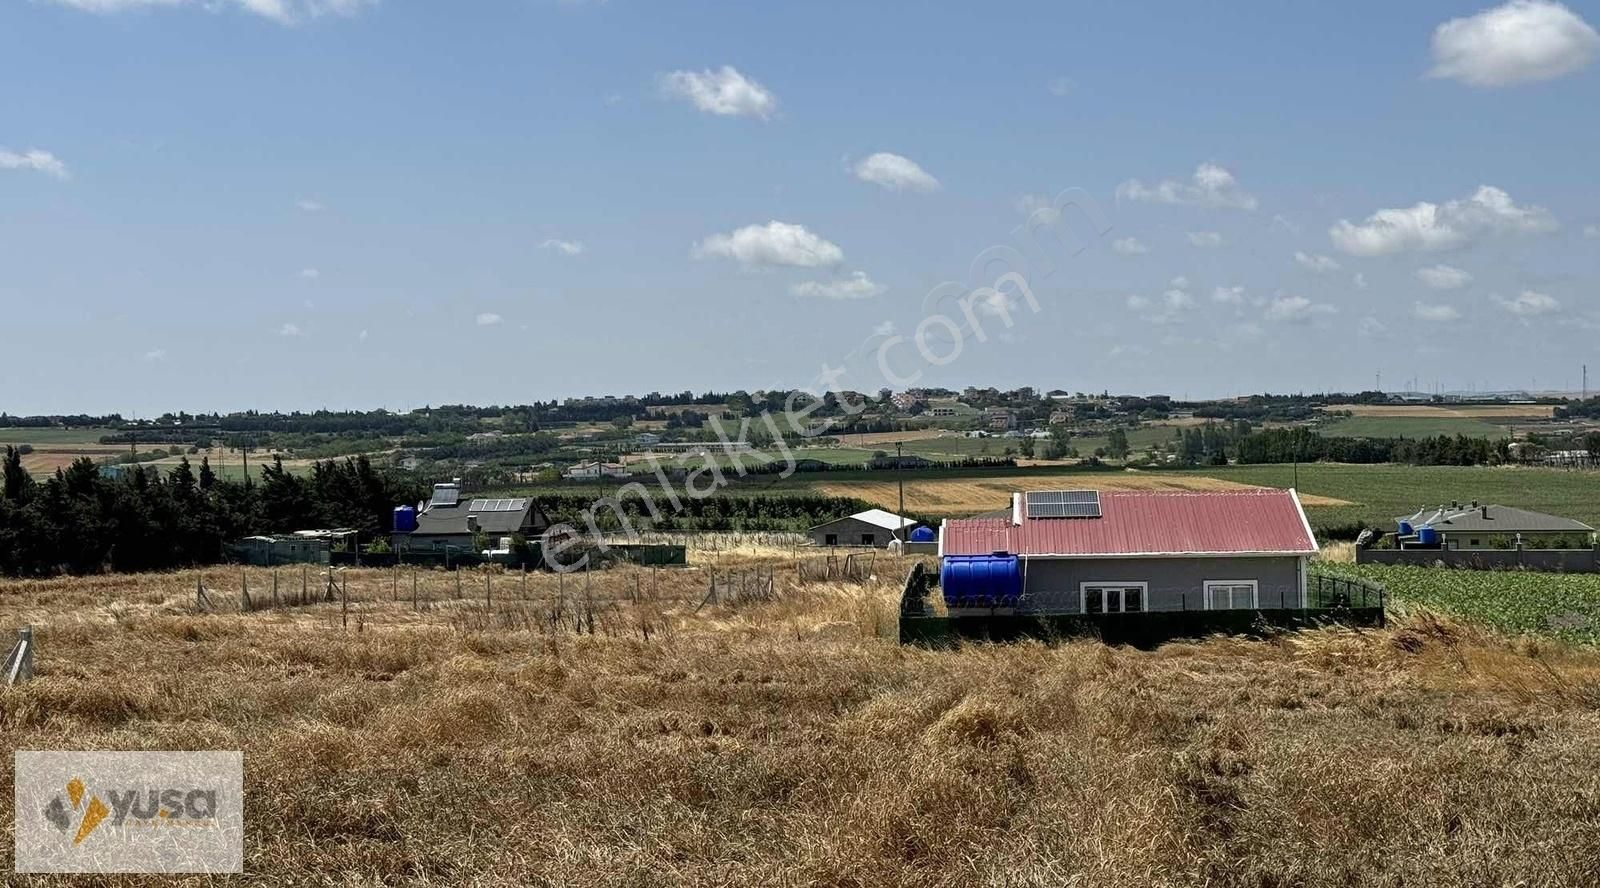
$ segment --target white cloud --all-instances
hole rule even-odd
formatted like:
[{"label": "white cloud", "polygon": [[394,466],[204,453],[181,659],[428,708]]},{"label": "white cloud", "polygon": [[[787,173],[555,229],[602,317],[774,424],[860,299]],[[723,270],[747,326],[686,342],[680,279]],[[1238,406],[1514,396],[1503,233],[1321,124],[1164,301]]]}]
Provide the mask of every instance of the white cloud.
[{"label": "white cloud", "polygon": [[941,186],[940,182],[912,160],[900,155],[886,152],[880,152],[871,155],[855,165],[853,172],[858,179],[892,190],[927,192],[938,190]]},{"label": "white cloud", "polygon": [[368,6],[376,5],[379,0],[52,0],[58,4],[93,13],[110,14],[142,9],[187,7],[213,11],[230,6],[287,25],[331,15],[345,17],[355,16]]},{"label": "white cloud", "polygon": [[1013,204],[1017,211],[1025,216],[1032,217],[1034,213],[1043,210],[1050,214],[1054,213],[1052,202],[1044,196],[1033,193],[1028,193],[1015,198]]},{"label": "white cloud", "polygon": [[296,201],[296,207],[304,212],[311,213],[320,213],[326,208],[321,202],[311,199],[300,199]]},{"label": "white cloud", "polygon": [[1018,304],[1016,298],[1009,292],[991,288],[988,292],[974,300],[973,304],[980,313],[992,316],[1007,318],[1012,316]]},{"label": "white cloud", "polygon": [[1188,239],[1193,246],[1203,248],[1212,248],[1222,246],[1223,238],[1219,232],[1211,231],[1187,232]]},{"label": "white cloud", "polygon": [[891,320],[886,320],[876,325],[873,329],[874,336],[891,336],[896,332],[897,328],[895,323]]},{"label": "white cloud", "polygon": [[1117,190],[1118,196],[1133,200],[1169,204],[1180,204],[1253,210],[1259,205],[1257,199],[1240,188],[1236,179],[1229,171],[1214,163],[1201,163],[1189,182],[1165,180],[1150,186],[1136,179],[1123,183]]},{"label": "white cloud", "polygon": [[776,97],[762,85],[748,78],[732,66],[726,65],[717,70],[689,71],[676,71],[663,75],[661,79],[662,87],[668,95],[688,100],[701,111],[720,116],[744,116],[769,119],[777,107]]},{"label": "white cloud", "polygon": [[1460,318],[1460,312],[1452,305],[1441,303],[1425,303],[1417,300],[1413,306],[1413,314],[1417,319],[1429,322],[1447,322],[1454,321]]},{"label": "white cloud", "polygon": [[1112,249],[1116,252],[1123,255],[1141,255],[1149,252],[1148,247],[1134,237],[1128,237],[1115,240],[1112,245]]},{"label": "white cloud", "polygon": [[501,324],[503,319],[499,314],[491,312],[484,312],[476,315],[475,321],[478,326],[493,326]]},{"label": "white cloud", "polygon": [[1495,295],[1494,301],[1507,311],[1520,317],[1528,317],[1544,315],[1558,312],[1562,306],[1558,300],[1546,294],[1529,290],[1525,290],[1510,300]]},{"label": "white cloud", "polygon": [[1580,70],[1600,55],[1600,33],[1564,5],[1547,0],[1515,0],[1469,17],[1453,19],[1438,26],[1432,37],[1433,68],[1429,76],[1454,79],[1473,86],[1494,87],[1554,79]]},{"label": "white cloud", "polygon": [[303,279],[314,280],[320,278],[320,271],[315,268],[308,267],[300,270],[299,274]]},{"label": "white cloud", "polygon": [[549,239],[540,244],[540,249],[553,250],[568,256],[574,256],[583,253],[586,247],[583,242],[557,239]]},{"label": "white cloud", "polygon": [[1059,97],[1065,97],[1075,91],[1076,87],[1076,83],[1071,79],[1064,77],[1056,77],[1051,80],[1047,87],[1049,92],[1053,95]]},{"label": "white cloud", "polygon": [[1212,292],[1212,300],[1217,303],[1237,306],[1243,304],[1245,288],[1241,286],[1217,286]]},{"label": "white cloud", "polygon": [[37,149],[32,149],[19,153],[0,148],[0,169],[13,170],[23,170],[41,172],[59,179],[68,179],[70,175],[64,163],[49,152]]},{"label": "white cloud", "polygon": [[1428,267],[1420,268],[1415,272],[1417,279],[1430,288],[1438,290],[1452,290],[1461,288],[1472,282],[1473,276],[1464,270],[1443,264]]},{"label": "white cloud", "polygon": [[1339,270],[1343,267],[1335,260],[1325,255],[1313,255],[1300,251],[1296,251],[1293,256],[1297,264],[1316,274],[1328,274]]},{"label": "white cloud", "polygon": [[369,337],[369,330],[364,329],[358,332],[358,341],[363,342],[367,341]]},{"label": "white cloud", "polygon": [[144,355],[144,360],[154,362],[160,362],[165,360],[167,356],[167,351],[161,348],[157,348],[146,352]]},{"label": "white cloud", "polygon": [[836,265],[843,261],[844,255],[838,246],[814,234],[801,225],[772,221],[764,225],[750,225],[726,234],[714,234],[692,248],[696,258],[714,257],[730,258],[748,266],[826,267]]},{"label": "white cloud", "polygon": [[1584,236],[1588,238],[1600,238],[1600,225],[1587,225],[1583,230]]},{"label": "white cloud", "polygon": [[1329,230],[1334,245],[1344,252],[1360,256],[1375,256],[1408,251],[1430,251],[1456,248],[1482,237],[1505,233],[1538,233],[1551,231],[1560,227],[1552,215],[1541,207],[1516,205],[1505,191],[1491,186],[1480,186],[1471,196],[1437,205],[1429,202],[1420,202],[1409,208],[1382,208],[1358,225],[1342,219]]},{"label": "white cloud", "polygon": [[872,281],[865,272],[858,271],[851,274],[848,278],[825,281],[808,281],[795,284],[790,289],[794,296],[840,300],[869,298],[877,296],[887,291],[887,286]]},{"label": "white cloud", "polygon": [[1362,318],[1358,328],[1359,334],[1365,337],[1375,337],[1383,335],[1387,333],[1387,325],[1377,318],[1369,315]]},{"label": "white cloud", "polygon": [[304,335],[304,331],[297,325],[293,323],[284,323],[279,330],[279,335],[286,337],[298,337]]},{"label": "white cloud", "polygon": [[1264,315],[1267,320],[1291,323],[1305,323],[1321,315],[1333,314],[1337,311],[1333,306],[1314,302],[1302,296],[1283,296],[1279,295],[1267,304]]},{"label": "white cloud", "polygon": [[1359,272],[1353,275],[1352,282],[1353,286],[1359,290],[1367,290],[1369,285],[1364,273]]},{"label": "white cloud", "polygon": [[1195,300],[1188,290],[1189,281],[1180,275],[1171,281],[1169,287],[1159,297],[1154,299],[1138,294],[1127,297],[1126,302],[1129,309],[1140,313],[1142,318],[1149,323],[1164,324],[1176,322],[1181,314],[1195,308]]}]

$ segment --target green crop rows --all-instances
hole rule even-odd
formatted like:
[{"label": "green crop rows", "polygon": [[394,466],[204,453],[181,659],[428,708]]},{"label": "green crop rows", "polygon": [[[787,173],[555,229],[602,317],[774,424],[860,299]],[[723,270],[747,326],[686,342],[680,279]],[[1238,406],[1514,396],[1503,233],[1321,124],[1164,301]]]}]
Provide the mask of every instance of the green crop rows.
[{"label": "green crop rows", "polygon": [[1484,571],[1404,566],[1355,565],[1339,564],[1319,568],[1329,572],[1359,576],[1382,583],[1394,603],[1419,605],[1513,633],[1540,633],[1589,644],[1600,643],[1600,574],[1569,574],[1516,571]]}]

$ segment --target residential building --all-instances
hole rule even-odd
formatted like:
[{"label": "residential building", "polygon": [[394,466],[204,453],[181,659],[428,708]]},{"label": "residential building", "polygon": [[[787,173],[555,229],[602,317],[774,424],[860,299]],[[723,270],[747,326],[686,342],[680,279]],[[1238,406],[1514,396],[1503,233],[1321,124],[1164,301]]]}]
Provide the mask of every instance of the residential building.
[{"label": "residential building", "polygon": [[563,477],[572,480],[597,480],[607,478],[626,478],[628,474],[626,466],[618,463],[595,461],[579,462],[571,466],[563,473]]},{"label": "residential building", "polygon": [[1018,423],[1016,413],[1009,408],[999,407],[991,407],[984,410],[983,422],[988,429],[999,431],[1007,431],[1015,429]]},{"label": "residential building", "polygon": [[463,499],[459,482],[436,484],[430,501],[420,504],[415,517],[415,528],[408,533],[397,529],[393,536],[393,546],[398,551],[475,551],[498,544],[501,538],[519,535],[532,539],[542,535],[551,524],[548,518],[532,498],[485,498]]},{"label": "residential building", "polygon": [[[1495,504],[1458,502],[1420,509],[1411,516],[1396,518],[1400,548],[1428,548],[1452,550],[1476,550],[1530,548],[1588,549],[1594,546],[1595,528],[1573,519]],[[1433,531],[1424,540],[1424,529]]]},{"label": "residential building", "polygon": [[1010,554],[1020,558],[1023,588],[1018,611],[1065,614],[1100,614],[1191,610],[1304,609],[1307,601],[1307,562],[1318,548],[1295,491],[1262,489],[1237,491],[1045,491],[1014,494],[1010,515],[945,520],[938,538],[940,556]]},{"label": "residential building", "polygon": [[836,546],[885,547],[894,539],[909,540],[913,529],[924,526],[919,522],[879,509],[871,509],[813,527],[808,532],[814,545],[832,547]]}]

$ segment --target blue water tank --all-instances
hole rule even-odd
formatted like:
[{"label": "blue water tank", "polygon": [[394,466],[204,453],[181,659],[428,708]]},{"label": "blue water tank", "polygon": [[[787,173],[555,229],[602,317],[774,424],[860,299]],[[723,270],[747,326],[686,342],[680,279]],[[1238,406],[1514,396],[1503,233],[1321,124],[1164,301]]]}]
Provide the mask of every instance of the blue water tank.
[{"label": "blue water tank", "polygon": [[1398,534],[1401,536],[1409,536],[1413,534],[1414,530],[1412,524],[1407,521],[1400,521],[1398,524]]},{"label": "blue water tank", "polygon": [[417,513],[415,507],[409,506],[399,506],[394,509],[393,528],[395,533],[411,533],[417,529]]},{"label": "blue water tank", "polygon": [[915,528],[911,533],[909,541],[916,542],[932,542],[936,540],[936,535],[932,528],[923,526]]},{"label": "blue water tank", "polygon": [[1019,556],[997,552],[991,555],[968,555],[944,556],[941,567],[940,584],[948,607],[1014,607],[1024,590]]},{"label": "blue water tank", "polygon": [[1438,531],[1430,526],[1425,525],[1419,529],[1417,533],[1418,543],[1424,546],[1434,546],[1439,544],[1439,535]]}]

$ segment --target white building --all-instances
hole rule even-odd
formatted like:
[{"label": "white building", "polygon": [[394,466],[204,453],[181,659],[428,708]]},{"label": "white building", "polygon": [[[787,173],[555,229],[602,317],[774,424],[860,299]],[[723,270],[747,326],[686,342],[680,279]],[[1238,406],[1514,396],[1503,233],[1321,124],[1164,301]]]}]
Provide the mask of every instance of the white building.
[{"label": "white building", "polygon": [[563,473],[563,477],[572,480],[596,480],[604,478],[626,478],[628,473],[625,465],[596,461],[589,461],[576,464],[570,467]]}]

